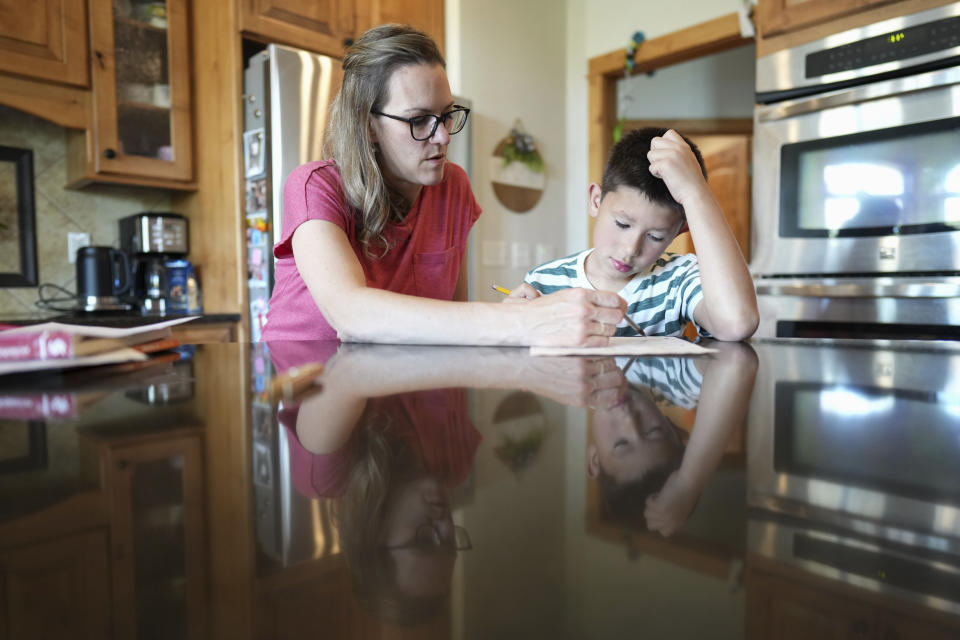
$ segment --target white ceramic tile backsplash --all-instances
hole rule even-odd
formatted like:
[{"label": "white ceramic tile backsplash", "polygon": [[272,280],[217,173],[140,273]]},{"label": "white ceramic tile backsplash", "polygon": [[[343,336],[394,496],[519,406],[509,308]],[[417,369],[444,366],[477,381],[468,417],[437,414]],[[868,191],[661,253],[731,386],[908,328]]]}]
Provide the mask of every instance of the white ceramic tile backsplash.
[{"label": "white ceramic tile backsplash", "polygon": [[[93,185],[80,190],[69,190],[62,188],[66,181],[66,132],[64,128],[20,111],[0,106],[0,146],[33,149],[39,283],[50,283],[75,291],[75,266],[69,262],[67,254],[67,232],[84,231],[90,233],[92,244],[119,247],[117,219],[137,212],[151,210],[170,211],[170,193],[165,190],[107,185]],[[0,321],[6,316],[15,316],[37,311],[38,288],[0,288]]]}]

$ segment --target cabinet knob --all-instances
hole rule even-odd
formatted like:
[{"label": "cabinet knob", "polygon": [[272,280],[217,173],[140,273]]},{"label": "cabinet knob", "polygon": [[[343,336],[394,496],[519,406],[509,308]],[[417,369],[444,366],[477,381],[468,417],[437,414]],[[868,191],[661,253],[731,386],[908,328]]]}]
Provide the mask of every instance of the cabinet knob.
[{"label": "cabinet knob", "polygon": [[349,37],[348,37],[344,39],[343,43],[345,47],[349,47],[353,45],[354,43],[354,39]]},{"label": "cabinet knob", "polygon": [[104,156],[109,159],[114,159],[117,155],[115,150],[110,148],[108,148],[104,150]]}]

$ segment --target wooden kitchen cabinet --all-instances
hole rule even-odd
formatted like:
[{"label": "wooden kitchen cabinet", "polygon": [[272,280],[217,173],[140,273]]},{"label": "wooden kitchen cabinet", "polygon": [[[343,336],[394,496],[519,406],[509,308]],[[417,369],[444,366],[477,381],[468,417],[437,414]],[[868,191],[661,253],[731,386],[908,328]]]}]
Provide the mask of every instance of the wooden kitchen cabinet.
[{"label": "wooden kitchen cabinet", "polygon": [[248,37],[265,42],[285,44],[342,58],[345,47],[355,36],[354,0],[239,0],[239,18],[241,31]]},{"label": "wooden kitchen cabinet", "polygon": [[832,34],[948,4],[953,0],[758,0],[754,13],[754,19],[757,30],[756,47],[759,58],[783,49],[820,39]]},{"label": "wooden kitchen cabinet", "polygon": [[894,0],[758,0],[755,16],[758,30],[763,37],[768,37],[826,22],[876,6],[890,3]]},{"label": "wooden kitchen cabinet", "polygon": [[34,638],[81,639],[111,637],[110,612],[110,587],[107,532],[104,528],[29,544],[0,551],[0,639]]},{"label": "wooden kitchen cabinet", "polygon": [[173,637],[198,640],[205,637],[206,605],[203,463],[201,437],[188,430],[179,434],[151,433],[125,441],[106,442],[106,481],[111,503],[111,540],[114,628],[118,638]]},{"label": "wooden kitchen cabinet", "polygon": [[[810,638],[845,640],[889,640],[898,639],[925,640],[945,640],[958,637],[960,626],[939,623],[942,614],[932,611],[930,620],[894,610],[888,597],[883,603],[870,601],[880,596],[871,593],[863,599],[848,596],[841,588],[830,589],[826,582],[816,585],[796,580],[795,575],[783,576],[749,567],[745,579],[747,603],[746,640],[798,640]],[[899,605],[904,609],[912,605]]]},{"label": "wooden kitchen cabinet", "polygon": [[113,182],[180,189],[193,189],[193,145],[188,0],[170,0],[148,3],[89,0],[92,83],[90,121],[85,131],[71,131],[68,140],[68,178],[70,186],[82,186],[91,182]]},{"label": "wooden kitchen cabinet", "polygon": [[386,23],[401,23],[408,24],[427,33],[435,40],[442,53],[445,45],[444,32],[444,0],[357,0],[357,13],[358,19],[357,30],[358,34],[376,25]]},{"label": "wooden kitchen cabinet", "polygon": [[442,52],[444,44],[444,0],[239,0],[239,26],[245,36],[263,42],[284,44],[340,58],[354,39],[372,26],[391,22],[409,24],[424,31],[434,38]]},{"label": "wooden kitchen cabinet", "polygon": [[41,2],[25,2],[21,0],[0,0],[0,72],[8,73],[45,81],[84,87],[89,86],[87,26],[84,0],[45,0]]}]

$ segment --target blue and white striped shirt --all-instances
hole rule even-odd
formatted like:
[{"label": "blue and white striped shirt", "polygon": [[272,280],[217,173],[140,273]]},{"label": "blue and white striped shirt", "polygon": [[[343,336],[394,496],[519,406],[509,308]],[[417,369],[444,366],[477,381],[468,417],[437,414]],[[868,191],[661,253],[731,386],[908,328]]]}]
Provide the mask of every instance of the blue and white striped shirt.
[{"label": "blue and white striped shirt", "polygon": [[[693,321],[694,312],[703,297],[697,257],[693,254],[676,254],[668,253],[658,258],[648,271],[637,275],[617,293],[626,300],[628,306],[627,313],[649,336],[681,336],[688,321]],[[577,287],[596,289],[586,277],[585,266],[586,258],[593,249],[587,249],[579,253],[548,262],[529,271],[523,279],[544,295],[563,289]],[[621,322],[616,331],[615,336],[630,336],[636,334],[625,322]],[[704,336],[710,335],[694,322],[699,333]]]}]

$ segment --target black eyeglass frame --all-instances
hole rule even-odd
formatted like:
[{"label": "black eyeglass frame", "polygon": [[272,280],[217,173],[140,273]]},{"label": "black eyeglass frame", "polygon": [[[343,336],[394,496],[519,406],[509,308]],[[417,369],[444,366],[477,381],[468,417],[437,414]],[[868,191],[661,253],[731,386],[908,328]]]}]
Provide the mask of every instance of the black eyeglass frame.
[{"label": "black eyeglass frame", "polygon": [[[372,114],[381,116],[407,123],[410,128],[410,133],[414,140],[419,141],[424,141],[428,140],[434,136],[442,120],[446,120],[451,114],[458,112],[464,112],[464,117],[463,122],[459,128],[454,131],[448,131],[448,135],[454,135],[462,131],[466,124],[471,109],[469,108],[454,104],[452,109],[439,115],[433,114],[427,114],[406,118],[385,113],[378,110],[371,109]],[[434,118],[434,123],[429,135],[419,139],[414,132],[414,122],[424,118]]]},{"label": "black eyeglass frame", "polygon": [[[453,535],[452,540],[448,543],[444,541],[439,532],[433,524],[422,524],[417,530],[413,539],[409,542],[397,545],[383,546],[384,549],[389,550],[428,548],[444,549],[453,552],[470,550],[473,548],[471,539],[465,528],[459,525],[453,525]],[[421,536],[420,531],[428,528],[431,530],[432,534],[429,538],[431,541],[430,545],[423,544],[420,540]]]}]

